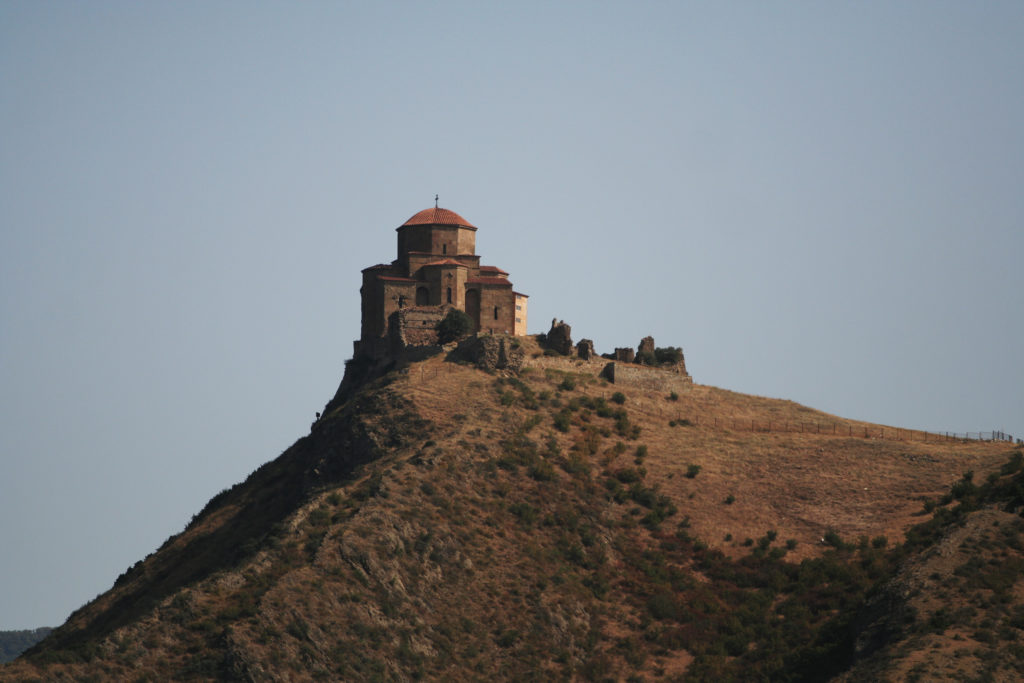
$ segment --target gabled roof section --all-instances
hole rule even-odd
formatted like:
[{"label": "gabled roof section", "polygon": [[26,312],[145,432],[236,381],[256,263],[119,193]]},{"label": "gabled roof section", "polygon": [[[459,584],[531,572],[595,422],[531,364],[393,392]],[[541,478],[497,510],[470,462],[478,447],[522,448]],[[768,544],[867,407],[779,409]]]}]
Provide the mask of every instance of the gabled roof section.
[{"label": "gabled roof section", "polygon": [[418,225],[451,225],[471,228],[476,229],[476,227],[458,214],[450,210],[436,207],[433,207],[423,210],[415,214],[399,227]]},{"label": "gabled roof section", "polygon": [[508,272],[494,266],[484,265],[480,265],[479,269],[481,273],[494,274],[508,275]]},{"label": "gabled roof section", "polygon": [[456,266],[468,268],[467,265],[456,260],[450,258],[444,259],[427,263],[421,267],[442,266]]},{"label": "gabled roof section", "polygon": [[477,277],[473,278],[467,279],[466,284],[493,285],[511,287],[512,283],[504,277]]}]

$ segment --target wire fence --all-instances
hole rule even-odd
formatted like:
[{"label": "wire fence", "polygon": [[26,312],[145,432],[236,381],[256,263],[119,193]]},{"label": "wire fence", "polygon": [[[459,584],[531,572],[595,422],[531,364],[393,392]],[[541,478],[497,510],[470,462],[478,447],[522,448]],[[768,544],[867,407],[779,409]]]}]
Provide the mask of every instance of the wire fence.
[{"label": "wire fence", "polygon": [[936,432],[871,425],[859,425],[830,422],[814,422],[779,420],[762,420],[731,417],[686,416],[679,414],[676,420],[677,424],[709,427],[736,431],[817,434],[864,438],[871,438],[908,441],[936,442],[945,441],[1000,441],[1020,444],[1024,442],[1007,433],[998,430],[985,432]]},{"label": "wire fence", "polygon": [[[671,419],[678,425],[690,425],[737,431],[772,433],[795,433],[926,442],[979,441],[1006,442],[1024,445],[1024,441],[1000,430],[971,432],[939,432],[870,425],[830,422],[779,420],[761,420],[727,416],[687,415],[666,407],[637,406],[641,412]],[[447,363],[430,368],[423,366],[405,371],[414,382],[423,382],[441,375],[450,375],[460,368],[456,365]]]}]

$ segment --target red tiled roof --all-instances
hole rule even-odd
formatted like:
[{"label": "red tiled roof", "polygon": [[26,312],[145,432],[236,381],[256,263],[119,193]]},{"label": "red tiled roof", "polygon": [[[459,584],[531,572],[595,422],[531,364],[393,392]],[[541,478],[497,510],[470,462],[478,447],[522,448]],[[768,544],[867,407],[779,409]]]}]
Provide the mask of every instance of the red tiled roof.
[{"label": "red tiled roof", "polygon": [[468,284],[494,285],[511,286],[511,282],[503,277],[478,277],[469,279],[465,282]]},{"label": "red tiled roof", "polygon": [[449,258],[424,264],[423,267],[438,266],[455,266],[468,267],[467,265],[456,260]]},{"label": "red tiled roof", "polygon": [[495,273],[499,273],[504,275],[508,275],[508,272],[494,266],[485,265],[481,265],[479,268],[481,272]]},{"label": "red tiled roof", "polygon": [[529,298],[529,295],[521,293],[522,292],[514,292],[516,291],[512,292],[517,296],[525,298]]},{"label": "red tiled roof", "polygon": [[447,209],[432,207],[418,212],[405,222],[401,227],[415,225],[454,225],[475,228],[472,224],[467,221],[458,214]]},{"label": "red tiled roof", "polygon": [[378,280],[401,282],[415,283],[417,281],[411,278],[394,276],[378,276]]},{"label": "red tiled roof", "polygon": [[389,269],[393,267],[392,265],[388,264],[376,264],[376,265],[365,268],[360,272],[364,272],[372,270]]}]

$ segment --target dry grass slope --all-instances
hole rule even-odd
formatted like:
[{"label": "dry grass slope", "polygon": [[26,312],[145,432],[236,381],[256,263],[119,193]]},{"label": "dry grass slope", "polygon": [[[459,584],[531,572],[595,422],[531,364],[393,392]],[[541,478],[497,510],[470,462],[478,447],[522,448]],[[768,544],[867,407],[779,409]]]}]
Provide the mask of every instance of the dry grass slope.
[{"label": "dry grass slope", "polygon": [[[528,367],[519,377],[491,375],[438,356],[391,373],[326,414],[307,437],[210,505],[194,522],[19,662],[0,670],[2,680],[414,680],[418,679],[691,680],[808,680],[855,665],[880,676],[921,675],[921,648],[953,648],[933,630],[923,637],[880,622],[867,600],[872,587],[913,580],[921,596],[958,573],[957,559],[937,569],[897,544],[912,526],[942,512],[973,498],[940,499],[970,469],[976,482],[1015,476],[999,469],[1009,456],[1006,444],[900,441],[829,433],[753,432],[731,428],[725,418],[861,426],[792,403],[699,386],[674,398],[607,383],[598,376],[603,363],[549,357],[527,339]],[[1020,642],[1019,587],[996,571],[1001,580],[997,612],[976,612],[954,632],[1013,646]],[[892,613],[935,614],[939,604],[897,598]],[[1013,654],[997,661],[982,655],[973,671],[1006,672],[1019,664]],[[952,544],[968,553],[988,536],[960,534]],[[912,552],[942,554],[939,534]],[[993,519],[962,516],[968,528],[992,528]],[[1002,512],[1001,529],[1018,529],[1013,512]],[[1017,535],[992,530],[1011,549]],[[878,635],[859,643],[859,632]]]}]

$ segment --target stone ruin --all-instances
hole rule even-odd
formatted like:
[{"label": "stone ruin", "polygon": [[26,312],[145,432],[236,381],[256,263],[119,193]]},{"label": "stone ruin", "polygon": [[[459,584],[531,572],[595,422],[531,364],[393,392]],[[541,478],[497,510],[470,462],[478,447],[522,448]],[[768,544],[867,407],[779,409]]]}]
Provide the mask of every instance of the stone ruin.
[{"label": "stone ruin", "polygon": [[439,345],[437,326],[451,308],[450,306],[425,306],[421,307],[406,307],[392,313],[388,322],[388,332],[391,356],[396,357],[410,347],[434,347]]},{"label": "stone ruin", "polygon": [[633,349],[628,347],[623,348],[616,348],[613,355],[613,359],[620,362],[632,363],[635,359],[635,353]]},{"label": "stone ruin", "polygon": [[471,361],[479,368],[486,371],[506,370],[517,373],[521,370],[525,361],[525,351],[515,338],[505,335],[480,335],[467,338],[457,346],[459,355]]},{"label": "stone ruin", "polygon": [[637,348],[636,358],[643,358],[647,356],[647,354],[653,355],[655,351],[655,345],[653,337],[647,336],[642,338]]},{"label": "stone ruin", "polygon": [[563,321],[558,321],[553,318],[551,328],[546,337],[546,346],[551,349],[563,355],[570,355],[573,350],[573,345],[571,337],[571,327]]},{"label": "stone ruin", "polygon": [[616,348],[614,353],[601,354],[602,357],[620,364],[624,363],[646,365],[655,368],[665,370],[689,377],[685,364],[685,358],[680,348],[678,362],[658,362],[656,354],[657,349],[653,337],[647,336],[642,338],[638,347],[635,351],[631,347]]},{"label": "stone ruin", "polygon": [[577,343],[576,348],[577,356],[583,360],[589,360],[596,356],[593,341],[589,339],[582,339]]}]

